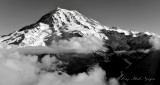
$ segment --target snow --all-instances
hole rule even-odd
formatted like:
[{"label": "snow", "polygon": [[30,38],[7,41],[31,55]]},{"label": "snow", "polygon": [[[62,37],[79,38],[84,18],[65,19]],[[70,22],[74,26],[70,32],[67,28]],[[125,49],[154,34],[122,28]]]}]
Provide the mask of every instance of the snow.
[{"label": "snow", "polygon": [[49,29],[49,25],[43,23],[39,23],[39,27],[41,30],[45,30]]},{"label": "snow", "polygon": [[152,34],[146,31],[147,32],[143,32],[148,35],[152,35]]},{"label": "snow", "polygon": [[[53,26],[56,32],[55,34],[58,36],[61,36],[61,33],[59,28],[61,27],[64,28],[64,27],[68,28],[68,30],[64,29],[61,29],[66,32],[80,31],[82,34],[87,35],[93,35],[98,37],[102,37],[106,39],[108,39],[108,37],[104,35],[99,33],[100,29],[103,29],[104,27],[100,25],[99,24],[97,21],[92,20],[95,24],[96,25],[92,25],[88,22],[87,21],[88,18],[85,17],[78,12],[74,10],[72,11],[71,11],[64,9],[57,8],[58,11],[54,14],[53,15],[52,19],[54,20]],[[70,18],[69,22],[66,18],[66,15],[69,20]],[[89,28],[84,28],[84,26],[88,27]],[[65,27],[63,24],[61,23],[65,23]],[[78,20],[79,24],[77,22]]]},{"label": "snow", "polygon": [[44,40],[44,38],[48,36],[52,33],[51,29],[48,28],[50,28],[49,25],[42,23],[40,23],[39,26],[34,29],[29,30],[29,31],[26,35],[25,33],[25,38],[20,45],[21,46],[46,46]]},{"label": "snow", "polygon": [[135,31],[131,31],[131,32],[133,35],[133,37],[137,37],[137,34],[140,32]]},{"label": "snow", "polygon": [[[26,33],[23,31],[20,32],[18,31],[13,32],[10,36],[0,37],[0,42],[4,42],[2,41],[9,39],[6,43],[12,43],[21,39],[21,37],[18,37],[19,35],[24,34],[25,36],[24,40],[20,43],[20,45],[21,47],[26,46],[46,46],[44,41],[46,37],[47,37],[51,36],[53,28],[55,32],[53,33],[57,36],[61,36],[61,31],[70,32],[70,33],[75,32],[79,32],[83,34],[85,36],[91,35],[94,36],[108,40],[108,37],[104,35],[104,34],[100,32],[103,28],[104,29],[111,31],[115,31],[119,33],[123,33],[127,36],[128,35],[132,35],[133,37],[137,37],[139,32],[126,30],[121,29],[117,27],[117,29],[113,29],[106,26],[102,25],[98,22],[92,19],[88,18],[84,16],[80,13],[77,11],[73,10],[69,10],[63,9],[58,7],[56,10],[57,10],[52,16],[53,21],[52,23],[53,27],[51,29],[50,25],[40,22],[32,29],[29,29],[27,33]],[[159,36],[155,34],[153,34],[155,33],[144,32],[145,34],[150,35]],[[16,37],[15,35],[16,33]],[[11,37],[12,39],[10,39]]]},{"label": "snow", "polygon": [[108,30],[112,31],[116,31],[120,33],[124,33],[126,35],[130,35],[130,32],[127,30],[123,30],[117,27],[117,29],[115,29],[109,28]]}]

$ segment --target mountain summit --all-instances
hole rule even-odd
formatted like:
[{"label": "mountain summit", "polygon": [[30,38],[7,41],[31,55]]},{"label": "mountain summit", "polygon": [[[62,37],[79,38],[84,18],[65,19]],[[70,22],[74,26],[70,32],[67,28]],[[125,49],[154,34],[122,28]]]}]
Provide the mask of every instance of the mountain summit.
[{"label": "mountain summit", "polygon": [[[4,42],[10,44],[15,44],[21,46],[45,46],[49,44],[51,40],[57,40],[66,38],[70,38],[74,36],[80,36],[94,34],[98,36],[99,35],[98,30],[105,28],[105,27],[101,25],[97,22],[84,16],[78,12],[76,11],[70,11],[65,9],[59,8],[58,8],[53,11],[52,11],[45,15],[37,22],[28,26],[24,27],[18,31],[16,31],[8,35],[1,36],[0,41],[0,42]],[[104,37],[106,37],[105,35]]]},{"label": "mountain summit", "polygon": [[[124,50],[146,48],[150,48],[150,46],[148,40],[148,39],[155,34],[153,34],[146,32],[135,32],[121,29],[117,27],[108,28],[110,27],[105,26],[94,20],[86,17],[80,13],[74,10],[69,10],[63,9],[58,7],[54,10],[50,12],[45,15],[39,20],[35,23],[28,26],[24,27],[21,29],[12,33],[0,37],[0,42],[3,43],[12,44],[17,45],[21,47],[30,46],[50,46],[52,43],[57,42],[60,40],[64,40],[71,41],[69,40],[75,37],[80,38],[88,36],[92,36],[96,37],[100,39],[104,42],[104,45],[102,46],[109,46],[113,48],[115,50]],[[141,40],[139,41],[137,43],[137,40]],[[134,44],[134,48],[133,46]]]},{"label": "mountain summit", "polygon": [[[38,67],[41,67],[42,73],[47,72],[52,72],[56,71],[65,72],[70,75],[74,75],[79,73],[88,72],[92,66],[99,65],[106,73],[106,79],[112,78],[116,78],[127,83],[132,83],[127,85],[131,85],[134,84],[129,80],[140,79],[144,83],[149,83],[145,78],[152,79],[159,79],[160,51],[159,53],[160,45],[160,40],[157,35],[147,32],[138,32],[127,30],[123,30],[117,27],[109,27],[105,26],[94,20],[86,17],[80,13],[74,10],[68,10],[60,8],[56,8],[56,9],[48,13],[35,23],[25,27],[17,31],[11,33],[7,35],[0,36],[0,46],[2,53],[5,53],[2,45],[5,43],[8,46],[17,45],[11,50],[11,54],[13,49],[21,53],[29,55],[32,54],[37,56],[37,59],[34,58],[33,60],[37,60]],[[39,66],[39,64],[46,62],[43,66]],[[15,56],[17,53],[13,54],[8,56]],[[15,67],[11,62],[10,64]],[[9,48],[6,53],[10,50]],[[55,65],[59,62],[60,64]],[[55,58],[58,60],[56,62]],[[40,73],[39,71],[35,73]],[[37,51],[36,46],[38,49]],[[64,74],[59,73],[62,75]],[[0,57],[1,59],[1,54]],[[96,75],[97,77],[97,72]],[[145,84],[140,84],[143,85]],[[151,84],[146,84],[149,85]]]}]

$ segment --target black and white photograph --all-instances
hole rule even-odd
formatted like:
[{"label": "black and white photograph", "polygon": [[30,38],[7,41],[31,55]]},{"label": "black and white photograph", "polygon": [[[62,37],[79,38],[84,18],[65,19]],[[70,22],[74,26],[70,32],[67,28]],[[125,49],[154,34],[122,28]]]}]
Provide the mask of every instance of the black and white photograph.
[{"label": "black and white photograph", "polygon": [[160,85],[160,0],[0,0],[0,85]]}]

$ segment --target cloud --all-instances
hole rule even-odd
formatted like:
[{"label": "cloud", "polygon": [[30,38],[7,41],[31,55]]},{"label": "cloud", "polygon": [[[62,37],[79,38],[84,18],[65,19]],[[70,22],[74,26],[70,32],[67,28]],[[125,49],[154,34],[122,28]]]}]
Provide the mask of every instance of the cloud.
[{"label": "cloud", "polygon": [[1,48],[0,51],[1,53],[6,52],[11,53],[15,52],[19,52],[21,54],[50,54],[63,53],[67,53],[76,52],[72,49],[67,49],[59,48],[61,49],[47,47],[45,46],[33,46],[19,47],[13,46],[15,47],[10,46],[12,47],[9,46],[4,47],[6,48]]},{"label": "cloud", "polygon": [[78,37],[74,37],[69,40],[65,40],[53,41],[52,44],[52,48],[60,49],[64,48],[63,49],[71,50],[71,49],[78,53],[88,53],[99,50],[104,51],[108,50],[104,47],[104,40],[103,42],[102,38],[97,37],[93,35],[87,35],[89,36]]},{"label": "cloud", "polygon": [[25,58],[25,56],[20,55],[17,53],[13,53],[11,54],[1,54],[0,57],[0,85],[30,85],[34,82],[37,77],[37,75],[35,74],[38,69],[38,68],[33,65],[33,62],[37,60],[33,57],[34,58]]},{"label": "cloud", "polygon": [[[55,66],[58,64],[62,64],[62,62],[61,62],[53,56],[47,55],[42,58],[42,62],[38,62],[38,56],[34,55],[24,55],[22,52],[26,51],[26,49],[20,52],[19,48],[16,47],[15,49],[11,47],[10,49],[5,49],[9,47],[5,46],[7,47],[0,49],[0,85],[104,85],[108,84],[109,85],[114,85],[115,82],[117,82],[117,80],[111,80],[110,82],[114,83],[113,84],[107,83],[105,80],[105,71],[103,71],[100,67],[96,66],[87,73],[80,73],[77,75],[72,76],[67,74],[67,73],[62,72],[61,76],[57,70],[56,72],[57,67]],[[49,72],[43,69],[51,69],[56,70],[53,72]],[[33,51],[34,50],[28,49],[31,51]],[[38,52],[40,52],[39,50]],[[116,83],[115,85],[117,85]],[[18,48],[18,51],[17,50]]]},{"label": "cloud", "polygon": [[88,74],[84,73],[80,73],[80,74],[74,76],[70,76],[66,74],[65,73],[61,75],[61,76],[56,73],[47,73],[43,75],[41,75],[39,80],[37,84],[35,85],[105,85],[104,79],[104,75],[105,73],[102,69],[98,68],[96,68]]},{"label": "cloud", "polygon": [[1,44],[0,48],[3,48],[1,49],[0,50],[2,52],[6,51],[11,52],[15,52],[17,51],[22,54],[46,54],[44,53],[48,54],[63,53],[73,53],[71,52],[78,53],[91,53],[95,51],[105,51],[109,50],[103,45],[105,44],[103,39],[101,37],[93,35],[85,35],[82,37],[74,37],[68,40],[64,40],[54,41],[53,40],[51,46],[47,47],[48,46],[32,46],[20,47],[12,45],[12,46],[4,44]]},{"label": "cloud", "polygon": [[150,38],[149,41],[153,46],[154,49],[159,50],[160,48],[160,37],[154,36]]}]

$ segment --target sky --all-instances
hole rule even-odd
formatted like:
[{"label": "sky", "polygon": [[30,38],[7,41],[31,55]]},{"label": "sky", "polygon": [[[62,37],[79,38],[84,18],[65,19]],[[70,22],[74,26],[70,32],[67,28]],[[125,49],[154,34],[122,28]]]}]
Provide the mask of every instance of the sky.
[{"label": "sky", "polygon": [[0,35],[7,34],[20,29],[25,26],[32,24],[39,20],[42,16],[58,7],[70,10],[76,10],[78,11],[87,17],[91,18],[103,24],[104,25],[111,27],[119,27],[123,29],[137,31],[147,31],[155,33],[160,35],[160,0],[0,0]]}]

